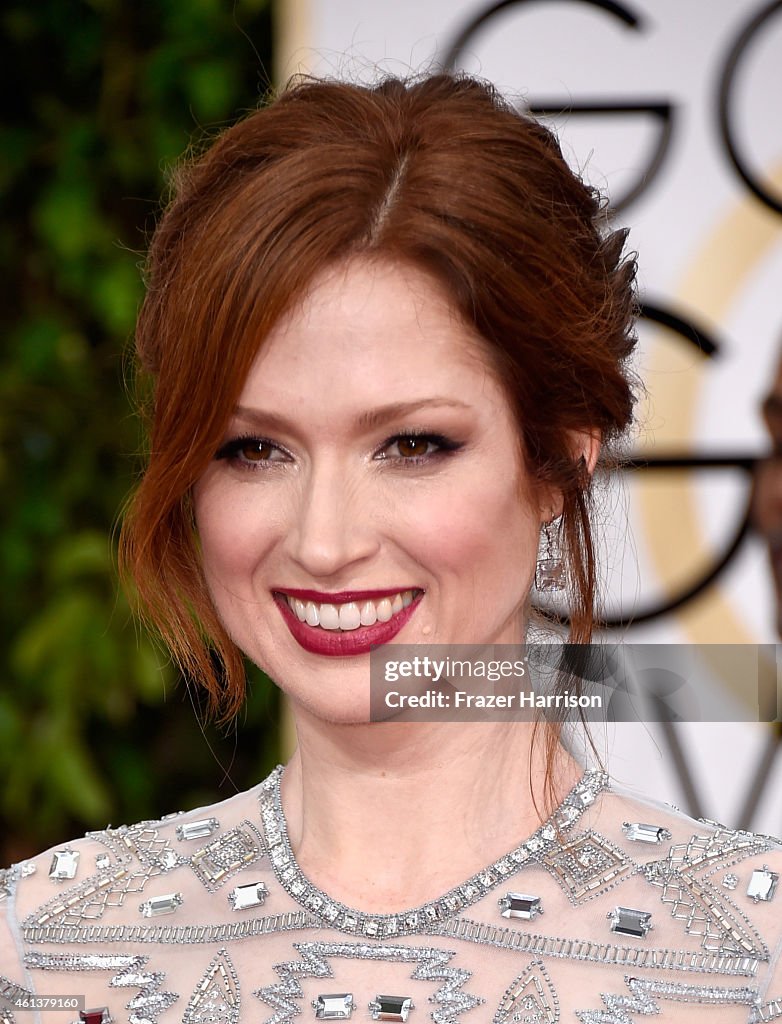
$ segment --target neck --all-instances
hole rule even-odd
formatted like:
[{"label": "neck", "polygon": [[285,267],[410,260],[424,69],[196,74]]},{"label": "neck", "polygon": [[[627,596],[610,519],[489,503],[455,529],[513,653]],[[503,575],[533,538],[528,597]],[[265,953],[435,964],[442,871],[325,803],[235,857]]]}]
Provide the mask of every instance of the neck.
[{"label": "neck", "polygon": [[[434,899],[522,842],[547,817],[545,746],[543,727],[533,745],[533,726],[527,723],[379,723],[368,725],[334,725],[314,718],[301,708],[294,709],[299,745],[283,774],[282,799],[292,846],[301,870],[319,887],[346,904],[369,913],[394,913]],[[551,769],[555,781],[554,798],[558,803],[578,779],[582,770],[559,745]]]}]

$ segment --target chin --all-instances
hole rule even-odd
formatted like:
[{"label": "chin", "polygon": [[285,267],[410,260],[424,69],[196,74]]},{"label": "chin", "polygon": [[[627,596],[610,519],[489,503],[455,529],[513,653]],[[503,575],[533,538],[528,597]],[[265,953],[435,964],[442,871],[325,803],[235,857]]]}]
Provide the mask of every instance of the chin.
[{"label": "chin", "polygon": [[327,680],[320,679],[317,693],[310,689],[301,687],[279,686],[290,702],[294,714],[302,713],[306,716],[332,725],[362,725],[370,723],[372,719],[368,694],[368,682],[364,681],[352,692],[346,687],[344,679],[332,689]]},{"label": "chin", "polygon": [[318,702],[301,702],[292,697],[292,701],[297,705],[293,712],[302,711],[308,716],[326,724],[336,726],[363,726],[373,723],[366,701],[361,702],[361,706],[350,705],[346,706],[336,706],[332,704],[326,707]]}]

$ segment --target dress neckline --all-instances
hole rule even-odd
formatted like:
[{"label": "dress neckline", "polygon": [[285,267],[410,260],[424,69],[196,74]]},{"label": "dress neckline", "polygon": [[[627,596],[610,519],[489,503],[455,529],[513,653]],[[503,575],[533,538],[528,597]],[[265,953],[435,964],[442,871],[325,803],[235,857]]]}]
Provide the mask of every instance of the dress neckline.
[{"label": "dress neckline", "polygon": [[284,766],[279,764],[261,785],[259,795],[260,809],[271,865],[278,882],[293,900],[320,919],[326,926],[350,934],[379,939],[436,931],[439,925],[478,901],[488,892],[508,880],[525,864],[537,862],[558,843],[559,836],[572,828],[601,791],[609,787],[606,772],[587,770],[545,822],[528,838],[489,865],[435,899],[419,906],[390,914],[370,914],[350,907],[332,898],[308,879],[297,863],[291,845],[281,799],[281,782]]}]

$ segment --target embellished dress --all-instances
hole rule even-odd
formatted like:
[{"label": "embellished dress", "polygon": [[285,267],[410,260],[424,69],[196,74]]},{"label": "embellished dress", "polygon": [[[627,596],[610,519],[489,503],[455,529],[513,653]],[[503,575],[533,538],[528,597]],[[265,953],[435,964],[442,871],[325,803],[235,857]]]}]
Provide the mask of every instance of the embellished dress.
[{"label": "embellished dress", "polygon": [[313,885],[296,865],[280,800],[280,766],[260,786],[207,808],[95,833],[0,873],[0,1020],[5,1024],[105,1024],[110,1021],[132,1024],[278,1024],[322,1020],[553,1024],[635,1024],[650,1015],[664,1022],[724,1024],[782,1021],[782,845],[768,837],[689,818],[677,811],[612,787],[603,773],[587,771],[546,823],[508,853],[430,903],[393,914],[371,914],[346,906]]}]

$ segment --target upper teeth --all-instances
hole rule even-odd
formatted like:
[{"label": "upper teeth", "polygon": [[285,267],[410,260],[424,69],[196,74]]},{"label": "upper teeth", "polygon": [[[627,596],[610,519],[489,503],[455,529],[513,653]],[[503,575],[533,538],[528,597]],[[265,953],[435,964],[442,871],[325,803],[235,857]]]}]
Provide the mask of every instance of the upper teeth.
[{"label": "upper teeth", "polygon": [[306,602],[288,595],[284,595],[287,602],[300,621],[329,630],[353,630],[361,626],[369,626],[378,621],[387,622],[394,615],[413,602],[414,590],[404,590],[395,595],[377,599],[366,599],[360,602],[348,602],[339,605],[327,603]]}]

